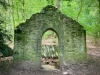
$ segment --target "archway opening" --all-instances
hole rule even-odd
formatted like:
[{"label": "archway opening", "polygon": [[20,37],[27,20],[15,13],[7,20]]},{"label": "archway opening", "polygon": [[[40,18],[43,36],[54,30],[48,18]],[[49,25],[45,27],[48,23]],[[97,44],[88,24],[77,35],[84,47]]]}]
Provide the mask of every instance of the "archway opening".
[{"label": "archway opening", "polygon": [[52,30],[47,30],[47,32],[46,30],[42,36],[42,48],[41,52],[42,56],[41,61],[41,65],[42,69],[51,70],[59,69],[59,50],[58,45],[59,47],[58,42],[58,36],[56,32]]}]

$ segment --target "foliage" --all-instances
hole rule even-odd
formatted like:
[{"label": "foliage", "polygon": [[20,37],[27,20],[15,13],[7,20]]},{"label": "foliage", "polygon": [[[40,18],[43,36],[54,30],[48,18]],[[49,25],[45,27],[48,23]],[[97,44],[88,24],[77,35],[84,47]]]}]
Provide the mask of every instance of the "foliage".
[{"label": "foliage", "polygon": [[0,51],[3,55],[4,57],[7,56],[11,56],[13,53],[12,49],[7,45],[7,42],[11,41],[10,38],[11,40],[11,35],[8,35],[6,28],[5,30],[6,25],[5,27],[5,20],[4,22],[5,18],[5,13],[7,9],[7,5],[8,6],[10,5],[6,3],[5,0],[1,0],[0,3],[0,9],[1,7],[0,12],[1,10],[0,15]]},{"label": "foliage", "polygon": [[100,16],[99,9],[100,11],[99,6],[99,4],[97,0],[84,0],[86,1],[82,0],[73,0],[69,1],[63,1],[62,9],[61,7],[60,9],[62,12],[63,13],[75,20],[79,22],[82,26],[84,26],[85,31],[86,29],[87,35],[92,36],[95,38],[96,41],[99,37],[100,39],[99,35],[100,37],[100,19],[99,14]]},{"label": "foliage", "polygon": [[[44,57],[47,58],[45,57],[52,58],[58,57],[58,50],[59,52],[57,44],[58,43],[57,40],[58,42],[58,37],[54,37],[57,36],[56,33],[51,30],[49,30],[45,32],[42,37],[42,44],[44,41],[45,45],[43,43],[42,46],[42,51],[41,49],[42,53],[42,57]],[[48,46],[48,44],[49,44],[49,45]],[[54,44],[56,45],[53,45]]]},{"label": "foliage", "polygon": [[[99,38],[100,30],[100,1],[98,0],[58,0],[60,4],[59,3],[60,7],[58,9],[64,14],[65,14],[69,17],[77,21],[82,25],[83,25],[85,30],[87,31],[87,35],[93,36],[95,39]],[[3,29],[7,30],[10,34],[14,35],[14,28],[22,22],[29,18],[32,14],[40,12],[42,8],[46,6],[47,5],[51,5],[55,6],[57,0],[33,0],[35,1],[31,0],[0,0],[0,23],[6,22],[2,25],[3,27]],[[5,8],[6,10],[6,11],[4,10]]]},{"label": "foliage", "polygon": [[0,0],[0,5],[2,5],[4,9],[7,9],[8,4],[4,1],[6,0]]},{"label": "foliage", "polygon": [[42,48],[42,57],[43,57],[47,58],[45,57],[51,58],[55,58],[56,57],[57,59],[58,55],[58,46],[54,45],[43,45]]},{"label": "foliage", "polygon": [[5,30],[0,29],[0,52],[3,54],[4,58],[6,56],[11,56],[13,54],[13,50],[5,43],[8,41],[12,41],[10,40],[11,36],[6,34],[8,32]]},{"label": "foliage", "polygon": [[[31,0],[13,0],[15,1],[11,0],[0,0],[0,27],[4,28],[2,29],[4,30],[0,30],[0,36],[2,36],[1,40],[3,41],[1,42],[0,43],[0,48],[2,45],[2,48],[6,46],[7,48],[8,46],[4,43],[6,43],[5,38],[7,39],[7,36],[11,37],[7,34],[15,35],[14,34],[14,28],[26,19],[30,18],[31,15],[35,13],[40,12],[42,8],[49,4],[50,5],[56,6],[55,5],[57,0],[33,0],[35,1]],[[87,35],[90,35],[94,37],[96,42],[98,41],[98,38],[100,38],[100,1],[98,0],[59,0],[60,2],[60,8],[58,8],[62,13],[67,15],[67,16],[72,18],[73,19],[77,21],[82,25],[83,25],[85,30],[87,31]],[[50,32],[45,35],[46,36],[50,34],[52,33]],[[4,50],[6,50],[5,47]],[[4,31],[5,29],[6,31]],[[7,33],[5,32],[7,31]],[[11,38],[12,40],[12,37]],[[9,38],[8,39],[9,41]]]},{"label": "foliage", "polygon": [[50,30],[46,32],[43,34],[43,39],[46,39],[52,37],[54,33],[54,32]]}]

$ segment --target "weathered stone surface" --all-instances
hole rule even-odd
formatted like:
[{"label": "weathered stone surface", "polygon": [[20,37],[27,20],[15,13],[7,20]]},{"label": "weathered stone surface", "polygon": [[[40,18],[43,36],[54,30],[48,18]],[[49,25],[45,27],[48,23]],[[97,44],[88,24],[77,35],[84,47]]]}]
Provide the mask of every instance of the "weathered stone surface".
[{"label": "weathered stone surface", "polygon": [[18,59],[33,60],[35,64],[39,67],[41,66],[41,46],[42,36],[47,30],[51,30],[55,32],[58,36],[59,46],[59,58],[61,67],[63,65],[63,61],[76,61],[85,60],[86,58],[86,33],[84,29],[80,24],[63,14],[61,14],[61,12],[54,7],[52,6],[47,6],[39,13],[33,14],[30,19],[27,19],[25,23],[21,23],[20,25],[16,27],[15,32],[15,48],[14,46],[16,53],[17,51],[18,55],[16,55]]}]

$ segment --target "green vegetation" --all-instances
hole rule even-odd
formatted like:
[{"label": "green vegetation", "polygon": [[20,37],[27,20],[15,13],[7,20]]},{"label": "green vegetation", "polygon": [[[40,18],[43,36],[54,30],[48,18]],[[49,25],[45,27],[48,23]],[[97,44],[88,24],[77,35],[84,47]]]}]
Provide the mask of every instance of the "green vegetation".
[{"label": "green vegetation", "polygon": [[11,35],[5,34],[8,32],[1,29],[0,30],[0,51],[3,55],[4,57],[13,55],[13,50],[5,43],[10,42],[11,42],[10,37],[11,39]]},{"label": "green vegetation", "polygon": [[[57,8],[57,1],[59,1],[58,4],[59,2],[59,6],[58,8],[62,13],[67,15],[67,16],[72,18],[73,19],[77,21],[82,25],[83,25],[87,32],[87,35],[93,36],[94,37],[96,42],[97,42],[97,39],[100,38],[100,23],[99,25],[100,21],[100,1],[98,0],[84,0],[86,1],[82,0],[33,0],[35,1],[31,0],[15,0],[17,1],[9,0],[11,1],[7,0],[1,0],[0,3],[0,9],[1,7],[0,12],[1,10],[0,15],[0,22],[3,27],[3,29],[6,29],[9,33],[13,35],[14,34],[13,32],[14,28],[22,22],[29,18],[30,18],[31,15],[41,11],[42,8],[49,4],[50,5],[56,6]],[[5,21],[5,22],[3,25],[2,22],[3,22]],[[5,9],[7,10],[4,10]]]},{"label": "green vegetation", "polygon": [[[35,1],[31,0],[0,0],[0,36],[2,36],[0,40],[0,41],[4,41],[2,42],[0,42],[0,46],[1,48],[1,44],[5,44],[3,36],[4,38],[6,33],[5,31],[7,31],[7,34],[8,36],[11,35],[13,36],[14,34],[14,30],[19,24],[19,23],[23,22],[27,19],[30,18],[31,15],[36,13],[40,12],[42,8],[49,4],[50,5],[56,6],[62,13],[75,20],[81,24],[83,27],[84,25],[85,30],[87,31],[87,35],[95,37],[94,38],[96,43],[97,42],[98,42],[99,37],[100,39],[100,0],[33,0]],[[12,42],[14,37],[12,37],[11,36]],[[58,6],[57,4],[58,2]],[[2,32],[3,30],[3,34]]]},{"label": "green vegetation", "polygon": [[11,37],[12,37],[9,33],[5,28],[6,28],[6,23],[5,25],[6,21],[5,23],[6,19],[5,14],[8,6],[10,5],[6,3],[5,0],[1,0],[0,3],[0,12],[1,10],[0,15],[0,53],[4,54],[3,55],[3,57],[10,56],[13,54],[13,50],[8,46],[8,43],[11,42]]},{"label": "green vegetation", "polygon": [[54,32],[50,30],[46,32],[43,34],[43,39],[45,39],[53,37]]},{"label": "green vegetation", "polygon": [[[54,32],[50,30],[49,30],[45,32],[42,37],[42,45],[43,43],[42,48],[42,57],[46,57],[45,58],[47,57],[52,58],[56,57],[57,59],[58,55],[58,50],[59,52],[58,47],[58,38],[55,32]],[[43,44],[44,41],[45,44]],[[55,36],[56,36],[56,37],[55,38]],[[48,44],[49,44],[49,45],[48,46]]]},{"label": "green vegetation", "polygon": [[47,58],[58,58],[58,46],[54,45],[43,45],[42,48],[42,57]]}]

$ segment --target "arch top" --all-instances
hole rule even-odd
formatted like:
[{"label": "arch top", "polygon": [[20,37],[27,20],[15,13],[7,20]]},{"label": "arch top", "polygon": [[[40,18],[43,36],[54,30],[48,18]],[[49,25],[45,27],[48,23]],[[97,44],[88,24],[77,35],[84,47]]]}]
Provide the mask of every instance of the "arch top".
[{"label": "arch top", "polygon": [[[59,39],[59,32],[53,28],[43,28],[45,29],[41,29],[38,33],[39,33],[37,36],[37,38],[41,38],[45,32],[47,32],[49,30],[53,31],[54,32],[55,32]],[[61,33],[61,35],[62,35],[62,34]]]},{"label": "arch top", "polygon": [[54,32],[58,35],[58,33],[55,29],[51,28],[47,28],[43,33],[42,36],[46,31],[50,30]]}]

